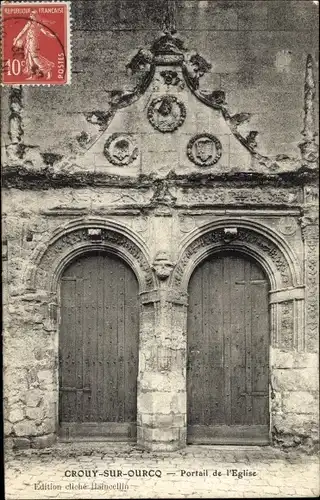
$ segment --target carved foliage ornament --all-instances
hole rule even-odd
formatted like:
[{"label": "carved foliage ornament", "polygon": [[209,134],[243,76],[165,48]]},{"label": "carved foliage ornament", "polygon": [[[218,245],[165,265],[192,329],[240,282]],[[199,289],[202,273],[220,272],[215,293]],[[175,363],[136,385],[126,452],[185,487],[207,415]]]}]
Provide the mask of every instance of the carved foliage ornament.
[{"label": "carved foliage ornament", "polygon": [[303,237],[305,241],[305,256],[306,268],[305,272],[306,294],[306,347],[308,351],[318,352],[318,321],[319,303],[318,299],[319,295],[319,285],[318,281],[319,271],[319,244],[318,221],[317,214],[310,213],[305,215],[302,220],[301,224],[303,231]]},{"label": "carved foliage ornament", "polygon": [[102,228],[97,229],[93,229],[89,232],[87,228],[81,228],[64,235],[54,243],[48,247],[37,268],[37,287],[44,289],[49,288],[48,282],[51,280],[50,276],[54,275],[56,263],[60,256],[71,250],[75,245],[88,242],[88,244],[93,243],[92,235],[94,231],[99,231],[99,244],[105,244],[107,249],[108,243],[127,251],[140,267],[143,273],[146,285],[150,287],[153,283],[152,273],[148,262],[137,245],[127,237],[118,232]]},{"label": "carved foliage ornament", "polygon": [[137,146],[133,143],[132,139],[129,135],[116,133],[110,136],[105,143],[104,148],[104,154],[108,161],[114,165],[119,166],[124,166],[128,165],[134,161],[137,157],[139,152]]},{"label": "carved foliage ornament", "polygon": [[161,78],[162,77],[165,84],[169,86],[171,85],[173,86],[177,86],[179,83],[182,88],[183,88],[183,83],[178,74],[176,71],[169,70],[165,70],[161,72],[160,73]]},{"label": "carved foliage ornament", "polygon": [[300,221],[305,248],[305,259],[306,267],[305,272],[306,294],[306,350],[313,352],[317,352],[318,348],[318,321],[319,303],[318,299],[319,293],[319,285],[318,281],[319,271],[319,234],[318,229],[319,227],[318,212],[314,210],[306,211]]},{"label": "carved foliage ornament", "polygon": [[184,104],[174,96],[170,95],[165,95],[152,100],[148,108],[147,114],[149,121],[154,128],[159,131],[164,133],[168,132],[172,132],[179,128],[184,123],[186,116],[186,109]]},{"label": "carved foliage ornament", "polygon": [[240,188],[235,189],[227,188],[216,188],[212,189],[200,188],[186,188],[182,191],[178,191],[178,203],[184,203],[188,205],[199,204],[230,204],[245,205],[250,204],[293,205],[299,203],[300,199],[299,189],[294,188],[288,189],[281,189],[263,188],[255,187],[254,189]]},{"label": "carved foliage ornament", "polygon": [[189,159],[195,164],[199,166],[204,167],[211,166],[218,162],[221,157],[222,153],[222,147],[221,143],[218,138],[210,134],[199,134],[193,137],[189,142],[187,146],[187,154]]},{"label": "carved foliage ornament", "polygon": [[[285,287],[292,285],[292,278],[290,270],[286,260],[284,256],[274,243],[260,234],[257,233],[248,229],[240,228],[239,227],[236,238],[233,240],[235,244],[239,241],[255,246],[261,251],[263,251],[274,263],[281,276],[283,285]],[[218,245],[224,244],[225,235],[223,229],[219,229],[205,234],[194,241],[190,245],[186,250],[182,258],[174,271],[174,282],[175,286],[181,286],[182,281],[185,269],[194,255],[201,249],[210,246],[215,243]],[[232,242],[229,247],[232,248]]]}]

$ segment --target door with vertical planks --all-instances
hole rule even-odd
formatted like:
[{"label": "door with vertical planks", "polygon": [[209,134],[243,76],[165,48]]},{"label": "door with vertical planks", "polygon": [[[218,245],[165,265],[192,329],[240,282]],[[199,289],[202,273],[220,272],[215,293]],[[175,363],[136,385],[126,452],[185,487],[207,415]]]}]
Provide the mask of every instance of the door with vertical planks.
[{"label": "door with vertical planks", "polygon": [[59,345],[59,416],[61,437],[67,439],[78,438],[132,440],[136,435],[136,411],[139,321],[138,290],[138,282],[131,268],[115,255],[104,253],[90,253],[83,256],[69,266],[65,271],[61,280],[61,319]]},{"label": "door with vertical planks", "polygon": [[263,271],[255,261],[236,253],[225,253],[213,256],[201,263],[194,272],[189,284],[188,336],[187,383],[188,405],[188,442],[203,444],[236,444],[261,445],[269,443],[269,342],[268,281]]}]

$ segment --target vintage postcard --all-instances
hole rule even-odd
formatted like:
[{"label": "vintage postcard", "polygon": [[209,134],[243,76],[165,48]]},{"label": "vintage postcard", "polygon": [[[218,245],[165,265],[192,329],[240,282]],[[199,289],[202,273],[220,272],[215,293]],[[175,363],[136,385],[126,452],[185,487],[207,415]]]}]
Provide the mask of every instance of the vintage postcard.
[{"label": "vintage postcard", "polygon": [[318,0],[129,0],[5,1],[1,4],[2,60],[1,103],[4,434],[6,500],[133,498],[246,498],[319,497],[318,178]]},{"label": "vintage postcard", "polygon": [[4,2],[2,6],[2,59],[3,83],[12,85],[43,84],[59,85],[70,82],[70,31],[69,4],[65,2],[52,2],[48,3],[40,2],[24,2],[14,3]]}]

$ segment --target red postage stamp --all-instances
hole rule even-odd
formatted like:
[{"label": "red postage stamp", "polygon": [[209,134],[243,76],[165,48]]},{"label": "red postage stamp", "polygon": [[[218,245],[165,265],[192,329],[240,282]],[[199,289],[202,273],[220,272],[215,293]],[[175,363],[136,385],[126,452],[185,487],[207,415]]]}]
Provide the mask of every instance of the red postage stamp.
[{"label": "red postage stamp", "polygon": [[1,6],[2,22],[2,83],[10,85],[61,85],[70,83],[71,72],[70,45],[70,2],[25,2],[3,2]]}]

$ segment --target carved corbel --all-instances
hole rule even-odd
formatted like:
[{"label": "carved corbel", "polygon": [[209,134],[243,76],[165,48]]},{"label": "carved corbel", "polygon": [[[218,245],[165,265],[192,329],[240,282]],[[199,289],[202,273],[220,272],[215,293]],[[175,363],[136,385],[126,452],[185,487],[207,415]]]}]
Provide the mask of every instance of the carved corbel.
[{"label": "carved corbel", "polygon": [[221,107],[226,105],[226,97],[225,92],[221,90],[209,91],[204,90],[200,90],[199,92],[201,96],[202,97],[211,105]]},{"label": "carved corbel", "polygon": [[159,280],[163,281],[169,278],[175,265],[175,264],[170,258],[167,252],[165,251],[159,251],[156,255],[153,264],[152,268],[159,279]]},{"label": "carved corbel", "polygon": [[254,149],[258,146],[256,138],[257,138],[258,132],[259,131],[250,131],[246,137],[245,140],[247,144],[248,147]]}]

